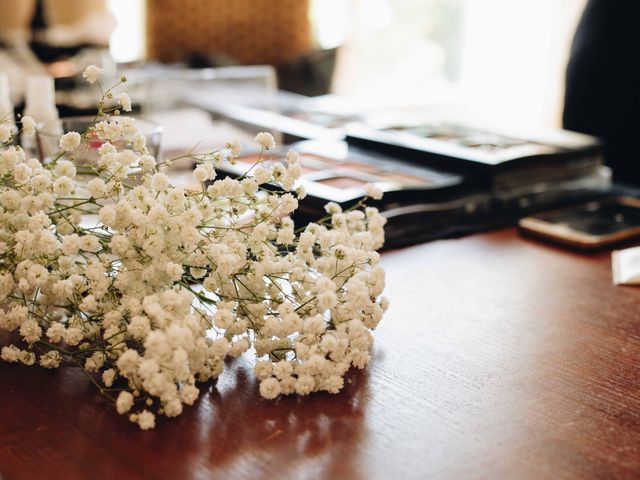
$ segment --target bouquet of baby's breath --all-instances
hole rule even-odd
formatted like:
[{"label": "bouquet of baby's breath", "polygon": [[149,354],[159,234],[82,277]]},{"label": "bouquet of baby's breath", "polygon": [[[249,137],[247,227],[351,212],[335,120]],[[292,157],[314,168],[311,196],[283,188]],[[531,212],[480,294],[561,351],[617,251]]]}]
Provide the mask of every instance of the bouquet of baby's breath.
[{"label": "bouquet of baby's breath", "polygon": [[[26,158],[22,148],[8,145],[19,134],[34,135],[35,121],[22,116],[20,129],[5,132],[0,158],[0,328],[14,333],[15,344],[2,347],[1,356],[4,361],[54,368],[65,362],[78,364],[106,398],[144,430],[155,426],[155,415],[177,416],[198,397],[197,383],[220,376],[226,357],[238,357],[251,348],[258,359],[255,368],[262,396],[270,399],[292,393],[303,395],[316,391],[338,392],[349,367],[364,368],[370,360],[371,333],[382,317],[387,302],[381,298],[385,278],[375,249],[382,245],[384,221],[376,209],[359,204],[344,213],[336,204],[328,204],[327,217],[296,231],[291,216],[305,192],[295,184],[301,170],[295,151],[268,168],[259,160],[244,176],[216,180],[216,166],[238,156],[242,147],[235,142],[205,155],[187,155],[199,163],[192,174],[202,188],[188,189],[173,186],[165,171],[168,163],[158,163],[149,153],[134,120],[119,114],[132,108],[128,95],[100,87],[100,69],[90,65],[83,75],[103,93],[95,122],[87,131],[66,133],[60,140],[60,152],[48,161]],[[100,160],[90,165],[74,162],[79,152],[97,146]],[[261,133],[255,137],[263,152],[276,146],[271,134]],[[368,195],[378,198],[379,190],[369,186]]]}]

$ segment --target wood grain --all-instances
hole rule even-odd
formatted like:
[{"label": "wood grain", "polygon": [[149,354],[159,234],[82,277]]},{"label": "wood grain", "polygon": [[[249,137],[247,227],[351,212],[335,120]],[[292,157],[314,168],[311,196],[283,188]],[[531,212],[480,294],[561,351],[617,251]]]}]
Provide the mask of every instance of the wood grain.
[{"label": "wood grain", "polygon": [[55,372],[0,363],[0,472],[3,480],[30,478],[224,478],[478,478],[640,478],[640,289],[612,286],[608,253],[592,256],[573,254],[520,238],[513,230],[507,230],[455,240],[440,241],[383,255],[392,307],[376,333],[374,361],[368,371],[351,373],[345,390],[339,395],[320,394],[306,398],[282,398],[274,402],[260,399],[248,360],[235,361],[215,385],[210,385],[197,404],[176,419],[159,421],[156,430],[143,433],[108,407],[78,371],[69,367]]}]

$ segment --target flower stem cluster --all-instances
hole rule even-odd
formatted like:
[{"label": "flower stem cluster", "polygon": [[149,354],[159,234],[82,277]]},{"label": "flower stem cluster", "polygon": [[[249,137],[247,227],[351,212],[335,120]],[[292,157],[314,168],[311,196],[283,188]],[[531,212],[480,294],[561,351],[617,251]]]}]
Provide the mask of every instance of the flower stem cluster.
[{"label": "flower stem cluster", "polygon": [[[68,133],[60,140],[61,152],[43,163],[26,157],[20,147],[3,145],[0,154],[0,329],[12,332],[16,341],[0,350],[3,361],[54,368],[67,361],[81,367],[104,396],[142,429],[153,428],[158,414],[173,418],[199,397],[197,383],[216,378],[222,373],[225,359],[253,351],[258,359],[255,368],[262,396],[269,398],[295,393],[304,395],[317,391],[339,392],[349,367],[364,368],[370,360],[372,333],[388,304],[381,296],[385,277],[375,250],[382,245],[384,220],[375,209],[361,206],[343,212],[337,205],[329,206],[326,219],[297,230],[291,217],[299,203],[294,188],[301,169],[294,151],[279,163],[264,165],[261,159],[242,177],[216,179],[216,167],[239,156],[242,147],[234,141],[207,155],[189,156],[198,160],[193,175],[200,187],[191,189],[173,186],[163,164],[149,155],[133,118],[115,117],[101,108],[113,89],[102,92],[102,96],[96,122],[85,132]],[[96,165],[82,166],[82,178],[92,177],[80,187],[79,163],[72,152],[96,148],[100,158]],[[256,139],[263,151],[276,145],[269,133],[260,133]],[[99,86],[99,71],[91,67],[85,73],[87,80]],[[24,134],[32,133],[32,122],[22,119]],[[128,97],[118,96],[123,107],[129,108]]]}]

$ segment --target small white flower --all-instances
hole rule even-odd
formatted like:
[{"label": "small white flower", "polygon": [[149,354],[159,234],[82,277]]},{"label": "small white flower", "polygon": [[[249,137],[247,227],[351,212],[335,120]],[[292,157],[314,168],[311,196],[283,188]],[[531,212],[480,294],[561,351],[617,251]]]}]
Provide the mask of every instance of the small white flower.
[{"label": "small white flower", "polygon": [[102,248],[99,240],[97,236],[91,235],[83,235],[80,239],[79,246],[81,250],[92,252],[97,252]]},{"label": "small white flower", "polygon": [[116,402],[116,407],[119,414],[123,414],[129,411],[133,405],[134,399],[133,395],[129,392],[123,390],[119,395]]},{"label": "small white flower", "polygon": [[264,380],[270,377],[272,373],[273,369],[273,364],[269,361],[258,361],[254,368],[254,372],[256,376],[259,380]]},{"label": "small white flower", "polygon": [[94,178],[87,183],[87,189],[91,196],[96,197],[102,197],[106,195],[108,189],[104,181],[100,178]]},{"label": "small white flower", "polygon": [[279,381],[275,378],[271,377],[261,381],[259,388],[260,393],[264,398],[269,399],[273,399],[280,395],[281,391],[281,387]]},{"label": "small white flower", "polygon": [[23,322],[20,328],[20,334],[24,339],[27,343],[32,343],[39,340],[42,334],[42,330],[35,320],[29,319]]},{"label": "small white flower", "polygon": [[89,65],[84,71],[82,75],[87,81],[91,84],[95,83],[103,72],[103,69],[99,68],[94,65]]},{"label": "small white flower", "polygon": [[306,195],[306,190],[303,185],[299,185],[295,190],[296,195],[299,200],[301,200],[305,198],[307,194]]},{"label": "small white flower", "polygon": [[29,269],[27,276],[30,284],[35,287],[41,287],[47,280],[49,276],[49,272],[47,270],[44,266],[37,264],[33,264]]},{"label": "small white flower", "polygon": [[180,397],[183,402],[189,405],[192,405],[198,397],[199,393],[198,388],[193,385],[184,385],[180,391]]},{"label": "small white flower", "polygon": [[276,144],[275,140],[272,134],[268,132],[261,132],[256,135],[255,140],[263,148],[267,150],[275,148]]},{"label": "small white flower", "polygon": [[38,174],[31,179],[31,184],[36,192],[44,192],[51,184],[51,179],[48,175],[44,174]]},{"label": "small white flower", "polygon": [[70,195],[73,190],[74,185],[72,181],[69,177],[63,176],[55,180],[53,185],[53,189],[55,194],[61,196],[66,196]]},{"label": "small white flower", "polygon": [[107,388],[111,387],[113,384],[116,374],[115,370],[113,369],[106,369],[102,374],[102,378],[103,382]]},{"label": "small white flower", "polygon": [[328,202],[324,207],[326,212],[330,214],[334,214],[341,213],[342,209],[337,203],[333,202]]},{"label": "small white flower", "polygon": [[23,350],[20,355],[20,360],[23,364],[28,365],[33,365],[35,362],[36,357],[34,352]]},{"label": "small white flower", "polygon": [[15,131],[14,128],[13,128],[8,125],[4,124],[0,124],[0,141],[1,143],[5,143],[9,141],[12,137]]},{"label": "small white flower", "polygon": [[13,363],[20,361],[20,353],[21,353],[20,349],[13,345],[9,345],[11,346],[6,346],[2,348],[0,356],[4,361]]},{"label": "small white flower", "polygon": [[116,96],[116,98],[118,102],[122,107],[125,112],[130,112],[132,109],[131,100],[128,94],[125,93],[121,93]]},{"label": "small white flower", "polygon": [[77,346],[84,337],[83,333],[81,329],[76,327],[72,327],[65,330],[64,340],[68,344],[72,346]]},{"label": "small white flower", "polygon": [[40,356],[39,362],[42,367],[51,369],[58,367],[60,363],[61,357],[60,352],[52,350]]},{"label": "small white flower", "polygon": [[30,178],[32,171],[26,164],[22,163],[16,166],[13,171],[13,176],[17,183],[22,184],[26,182]]},{"label": "small white flower", "polygon": [[146,145],[147,139],[144,135],[140,133],[137,133],[133,136],[132,141],[132,145],[135,151],[142,154],[146,154],[148,152],[146,148]]},{"label": "small white flower", "polygon": [[242,146],[240,142],[234,140],[226,144],[226,148],[230,149],[233,156],[236,157],[242,152]]},{"label": "small white flower", "polygon": [[387,297],[382,297],[380,300],[380,306],[384,312],[385,311],[389,308],[390,303]]},{"label": "small white flower", "polygon": [[139,158],[138,163],[145,173],[149,173],[152,172],[156,165],[156,161],[155,158],[150,155],[144,155]]},{"label": "small white flower", "polygon": [[21,121],[23,132],[25,135],[29,136],[33,136],[35,133],[36,122],[35,121],[31,116],[26,116],[26,115],[22,117]]},{"label": "small white flower", "polygon": [[232,345],[228,353],[228,355],[234,358],[237,358],[245,352],[246,352],[250,345],[246,338],[242,338],[234,343]]},{"label": "small white flower", "polygon": [[156,416],[148,410],[144,410],[138,414],[138,424],[142,430],[148,430],[156,426]]},{"label": "small white flower", "polygon": [[209,349],[209,353],[214,356],[222,358],[226,356],[230,348],[230,345],[227,339],[222,337],[213,341]]},{"label": "small white flower", "polygon": [[65,176],[73,179],[76,175],[76,170],[75,166],[72,161],[64,160],[58,160],[54,170],[55,174],[59,177]]},{"label": "small white flower", "polygon": [[297,163],[299,159],[299,154],[295,151],[290,149],[287,153],[286,158],[288,163],[291,164],[295,164]]},{"label": "small white flower", "polygon": [[109,142],[104,142],[98,149],[98,153],[100,156],[104,156],[111,153],[116,153],[117,149],[114,145]]},{"label": "small white flower", "polygon": [[370,184],[370,183],[365,186],[365,192],[367,196],[375,200],[379,200],[383,198],[383,193],[381,189],[377,186],[374,184]]},{"label": "small white flower", "polygon": [[65,334],[65,326],[59,323],[55,323],[50,327],[49,327],[46,333],[49,340],[55,343],[60,342],[63,338]]},{"label": "small white flower", "polygon": [[199,182],[204,182],[208,180],[209,175],[206,168],[202,165],[200,165],[194,170],[193,174],[194,178]]},{"label": "small white flower", "polygon": [[157,191],[164,191],[168,188],[170,184],[169,179],[167,175],[163,173],[157,173],[152,176],[152,188]]},{"label": "small white flower", "polygon": [[71,152],[79,146],[81,139],[81,135],[77,132],[68,132],[61,137],[60,142],[60,148],[67,152]]},{"label": "small white flower", "polygon": [[298,376],[295,387],[296,393],[300,395],[306,395],[310,393],[314,390],[315,386],[315,382],[313,376],[306,374]]},{"label": "small white flower", "polygon": [[183,409],[182,404],[178,399],[173,399],[164,405],[164,414],[168,417],[173,417],[177,416],[181,414]]},{"label": "small white flower", "polygon": [[128,376],[133,374],[136,370],[139,363],[140,357],[137,351],[133,349],[128,349],[123,353],[121,354],[117,361],[117,365],[119,370],[123,375]]},{"label": "small white flower", "polygon": [[254,171],[254,177],[255,179],[258,184],[263,184],[271,180],[271,172],[264,168],[259,166]]},{"label": "small white flower", "polygon": [[[323,334],[326,328],[326,323],[321,315],[316,315],[316,316],[308,318],[304,321],[303,330],[305,333],[318,334]],[[321,304],[323,299],[327,304],[318,306],[323,310],[332,307],[336,302],[336,297],[334,293],[326,291],[318,295],[320,304]],[[328,300],[324,300],[326,297]]]}]

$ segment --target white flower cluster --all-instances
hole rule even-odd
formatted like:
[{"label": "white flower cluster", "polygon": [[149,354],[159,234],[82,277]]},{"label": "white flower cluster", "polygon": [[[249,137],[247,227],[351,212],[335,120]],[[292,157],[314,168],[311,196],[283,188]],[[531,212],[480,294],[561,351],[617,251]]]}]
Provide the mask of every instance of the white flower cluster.
[{"label": "white flower cluster", "polygon": [[[291,217],[298,204],[295,183],[301,172],[296,153],[290,152],[282,162],[267,166],[260,161],[243,177],[216,179],[215,165],[238,156],[242,147],[234,142],[210,154],[199,156],[194,175],[203,188],[192,190],[173,186],[160,163],[148,155],[134,122],[109,116],[100,109],[99,120],[90,132],[67,134],[60,140],[61,154],[47,164],[25,157],[21,147],[4,146],[0,154],[0,327],[21,337],[15,344],[2,347],[2,360],[54,368],[67,361],[81,366],[120,412],[144,429],[154,428],[157,414],[175,417],[200,394],[196,384],[221,375],[226,357],[238,357],[251,348],[259,359],[254,370],[265,398],[294,393],[305,395],[315,391],[339,392],[349,367],[363,368],[369,363],[372,334],[388,304],[381,296],[385,277],[375,250],[382,245],[384,220],[375,209],[361,206],[343,212],[338,205],[328,205],[329,216],[298,231]],[[84,136],[97,134],[102,141],[100,159],[82,197],[76,187],[76,167],[64,154],[76,148]],[[275,148],[273,137],[263,132],[255,138],[263,150]],[[80,221],[85,212],[98,212],[99,222],[90,227]],[[92,83],[98,80],[99,72],[88,67],[85,77]],[[23,131],[31,134],[32,125],[23,117]],[[266,182],[279,186],[279,190],[262,188]]]}]

